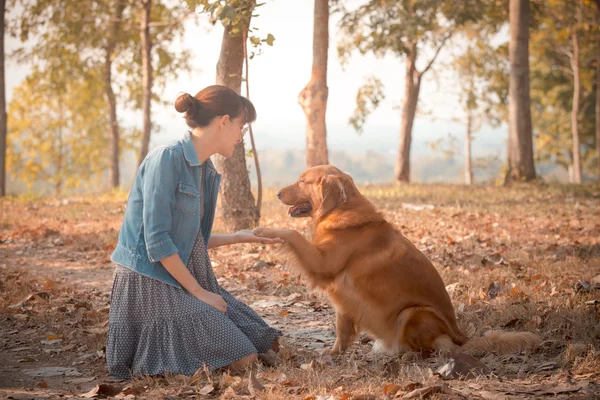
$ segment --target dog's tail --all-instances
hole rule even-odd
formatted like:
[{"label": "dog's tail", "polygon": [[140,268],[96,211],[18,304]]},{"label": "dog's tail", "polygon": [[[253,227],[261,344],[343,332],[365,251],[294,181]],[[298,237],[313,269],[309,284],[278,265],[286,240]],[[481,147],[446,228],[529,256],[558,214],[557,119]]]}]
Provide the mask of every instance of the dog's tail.
[{"label": "dog's tail", "polygon": [[490,331],[483,336],[471,339],[459,348],[462,352],[473,355],[484,355],[488,353],[503,354],[518,354],[522,352],[530,352],[536,349],[542,342],[541,338],[536,334],[529,332],[512,332]]}]

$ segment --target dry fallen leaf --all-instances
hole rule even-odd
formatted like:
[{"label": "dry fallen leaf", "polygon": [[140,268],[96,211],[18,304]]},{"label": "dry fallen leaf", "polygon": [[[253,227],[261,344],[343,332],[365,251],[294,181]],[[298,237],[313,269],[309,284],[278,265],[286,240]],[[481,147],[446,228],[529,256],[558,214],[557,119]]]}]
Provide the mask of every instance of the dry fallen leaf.
[{"label": "dry fallen leaf", "polygon": [[132,386],[126,386],[122,391],[123,394],[127,396],[133,395],[131,396],[136,396],[142,393],[142,389],[140,387]]},{"label": "dry fallen leaf", "polygon": [[445,384],[440,386],[433,386],[416,389],[404,395],[401,399],[409,399],[414,398],[425,399],[436,393],[452,394],[452,392]]},{"label": "dry fallen leaf", "polygon": [[332,368],[336,367],[335,366],[335,364],[330,354],[324,353],[317,359],[317,362],[322,365],[326,365]]},{"label": "dry fallen leaf", "polygon": [[285,382],[287,378],[286,375],[281,372],[264,372],[259,375],[261,379],[265,379],[266,380],[276,382]]},{"label": "dry fallen leaf", "polygon": [[471,379],[478,376],[490,374],[490,371],[485,364],[471,356],[457,351],[453,351],[448,362],[437,370],[436,373],[440,375],[444,379]]},{"label": "dry fallen leaf", "polygon": [[401,366],[400,361],[398,360],[393,360],[395,361],[388,362],[383,368],[384,374],[387,376],[397,376],[400,370]]},{"label": "dry fallen leaf", "polygon": [[557,363],[555,362],[545,362],[545,363],[537,365],[535,368],[536,373],[537,372],[548,371],[556,369],[557,365]]},{"label": "dry fallen leaf", "polygon": [[102,397],[109,396],[115,396],[123,391],[121,386],[113,386],[106,384],[99,384],[94,388],[90,391],[84,394],[80,395],[80,397],[87,398],[92,398],[102,396]]},{"label": "dry fallen leaf", "polygon": [[525,325],[527,329],[528,330],[533,331],[538,329],[542,323],[542,319],[540,316],[534,315]]},{"label": "dry fallen leaf", "polygon": [[254,372],[252,369],[250,372],[249,380],[248,389],[251,395],[255,396],[258,392],[264,391],[265,388],[256,377]]},{"label": "dry fallen leaf", "polygon": [[389,384],[384,387],[384,395],[389,396],[393,396],[402,388],[398,385],[394,384]]},{"label": "dry fallen leaf", "polygon": [[230,386],[223,392],[219,398],[221,400],[232,400],[237,398],[238,397],[237,394],[234,389]]},{"label": "dry fallen leaf", "polygon": [[304,363],[300,365],[300,368],[304,370],[309,370],[313,369],[314,361],[312,359],[310,363]]},{"label": "dry fallen leaf", "polygon": [[202,395],[206,395],[210,393],[215,389],[213,385],[209,384],[205,386],[198,392],[198,393]]},{"label": "dry fallen leaf", "polygon": [[233,377],[235,376],[228,375],[224,380],[220,386],[234,386],[240,384],[242,380],[241,377],[237,376]]}]

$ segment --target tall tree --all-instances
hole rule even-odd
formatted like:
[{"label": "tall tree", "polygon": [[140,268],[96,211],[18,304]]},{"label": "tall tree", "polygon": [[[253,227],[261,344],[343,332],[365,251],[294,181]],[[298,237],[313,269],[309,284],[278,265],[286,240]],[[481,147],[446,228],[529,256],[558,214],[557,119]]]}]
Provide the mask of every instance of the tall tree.
[{"label": "tall tree", "polygon": [[113,88],[113,62],[119,38],[122,17],[125,6],[125,0],[114,0],[109,3],[111,17],[108,23],[109,28],[105,38],[105,42],[103,46],[104,54],[104,77],[103,81],[104,87],[104,93],[108,107],[109,122],[110,130],[110,160],[109,179],[111,187],[115,188],[119,186],[120,182],[119,165],[120,154],[119,143],[120,138],[119,127],[117,116],[117,100]]},{"label": "tall tree", "polygon": [[[598,177],[598,180],[600,180],[600,30],[597,31],[596,48],[596,116],[596,159],[597,169],[596,173]],[[596,0],[596,22],[597,26],[600,26],[600,0]]]},{"label": "tall tree", "polygon": [[[222,213],[224,221],[234,230],[244,229],[257,225],[260,218],[251,189],[249,177],[246,165],[244,143],[243,141],[236,146],[233,156],[228,158],[219,155],[215,156],[216,167],[223,173],[221,186],[222,200]],[[238,30],[234,33],[235,26],[229,25],[225,27],[223,35],[219,59],[217,64],[216,83],[231,88],[240,94],[244,58],[243,31],[248,29],[251,13],[246,20],[239,22]]]},{"label": "tall tree", "polygon": [[[142,108],[141,51],[141,37],[138,26],[130,16],[138,14],[138,2],[126,0],[17,0],[23,11],[13,22],[13,34],[22,40],[35,39],[31,47],[24,46],[16,52],[17,61],[37,64],[46,70],[59,69],[65,64],[61,59],[63,48],[76,49],[77,56],[69,59],[73,79],[84,71],[95,69],[103,72],[95,78],[101,80],[106,113],[109,117],[109,122],[106,126],[108,141],[109,175],[109,184],[114,187],[120,185],[119,170],[121,131],[117,112],[124,107]],[[189,57],[185,51],[174,50],[169,44],[183,34],[182,26],[169,24],[186,8],[182,5],[167,7],[160,1],[155,0],[152,12],[157,14],[155,20],[165,24],[164,29],[151,30],[149,43],[154,43],[160,48],[154,69],[158,77],[156,84],[164,85],[167,79],[189,69]]]},{"label": "tall tree", "polygon": [[314,0],[313,34],[313,61],[311,78],[309,82],[299,94],[298,100],[306,116],[307,121],[306,140],[306,164],[308,168],[318,165],[328,164],[328,160],[326,120],[326,112],[328,95],[327,78],[327,71],[329,40],[329,0]]},{"label": "tall tree", "polygon": [[[404,86],[404,93],[398,157],[395,170],[395,177],[398,182],[406,183],[410,182],[410,150],[412,139],[412,131],[423,76],[431,69],[440,52],[459,26],[471,19],[470,11],[477,8],[480,4],[470,4],[467,10],[466,4],[443,3],[437,0],[425,0],[421,1],[401,0],[392,2],[385,0],[371,0],[351,12],[342,7],[343,16],[341,22],[342,38],[337,51],[343,63],[357,49],[362,55],[370,52],[379,57],[384,56],[388,51],[405,59]],[[376,98],[381,99],[380,93],[381,86],[374,85],[372,80],[368,84],[375,88]],[[365,114],[361,117],[352,119],[358,123],[365,120]],[[430,56],[422,57],[429,50]],[[423,65],[419,69],[418,62]]]},{"label": "tall tree", "polygon": [[6,196],[6,159],[7,137],[7,123],[6,100],[5,77],[5,49],[4,51],[5,23],[6,0],[0,0],[0,81],[0,197]]},{"label": "tall tree", "polygon": [[152,89],[152,42],[150,34],[150,25],[152,0],[142,0],[140,14],[140,37],[142,60],[143,101],[142,99],[143,117],[143,123],[141,147],[137,165],[140,165],[148,153],[150,138],[152,128],[151,115]]},{"label": "tall tree", "polygon": [[460,83],[459,98],[465,114],[461,121],[466,125],[464,146],[465,184],[472,185],[474,178],[474,164],[471,151],[472,147],[473,134],[479,130],[484,120],[493,125],[498,125],[499,121],[506,112],[506,91],[498,90],[498,78],[504,76],[505,72],[502,67],[506,64],[501,61],[506,58],[502,47],[496,48],[492,45],[492,41],[501,26],[505,23],[507,15],[503,1],[490,0],[484,7],[473,10],[473,20],[463,25],[459,31],[460,39],[459,54],[451,65],[455,72]]},{"label": "tall tree", "polygon": [[[97,186],[108,165],[108,158],[104,155],[108,140],[105,132],[109,119],[106,110],[104,99],[97,94],[103,90],[100,70],[89,70],[90,76],[83,75],[83,79],[71,79],[67,76],[72,72],[67,68],[49,71],[35,68],[13,92],[13,98],[10,105],[11,118],[9,122],[8,142],[10,151],[8,155],[8,170],[11,176],[32,185],[38,181],[50,186],[55,194],[61,194],[66,189],[74,188],[87,184]],[[63,58],[68,63],[68,58],[77,56],[64,53]],[[128,143],[122,142],[121,145],[127,147]]]},{"label": "tall tree", "polygon": [[[142,162],[148,152],[153,128],[151,108],[152,102],[156,97],[153,93],[153,86],[163,87],[168,77],[180,75],[181,73],[191,69],[186,59],[188,56],[185,51],[178,54],[166,50],[164,45],[183,35],[183,22],[195,14],[179,3],[151,0],[142,0],[137,5],[137,13],[139,17],[139,27],[142,83],[141,98],[141,106],[143,114],[143,124],[140,150],[138,160],[138,166]],[[155,41],[159,46],[154,46]]]},{"label": "tall tree", "polygon": [[[260,54],[260,46],[263,42],[271,46],[275,38],[270,33],[264,38],[249,34],[255,30],[250,27],[251,18],[255,9],[261,5],[254,0],[187,0],[188,5],[193,8],[200,5],[204,12],[209,14],[213,22],[220,21],[224,27],[220,54],[217,66],[216,83],[231,88],[240,94],[244,59],[247,54],[246,47],[246,40],[259,51],[250,53],[248,58],[252,59],[256,54]],[[221,212],[224,223],[231,229],[236,230],[249,228],[257,225],[260,218],[260,212],[259,205],[255,204],[246,163],[246,155],[243,141],[235,147],[233,157],[227,158],[215,154],[214,159],[217,169],[222,173],[221,188]],[[257,157],[256,150],[253,146],[253,156]]]},{"label": "tall tree", "polygon": [[509,50],[510,70],[509,93],[509,135],[507,159],[509,164],[504,182],[509,182],[513,180],[522,180],[529,181],[536,178],[536,173],[534,165],[530,97],[529,72],[529,25],[530,13],[529,0],[510,0],[509,7],[510,31]]},{"label": "tall tree", "polygon": [[467,98],[465,103],[467,115],[466,116],[466,122],[465,143],[464,147],[465,169],[464,173],[465,177],[465,185],[473,185],[473,173],[471,149],[472,138],[474,129],[474,123],[476,103],[475,96],[475,79],[474,74],[468,74],[467,87]]},{"label": "tall tree", "polygon": [[566,3],[559,0],[549,0],[537,5],[535,18],[538,29],[532,30],[531,39],[531,89],[533,121],[536,144],[536,159],[560,164],[569,170],[570,182],[581,182],[584,172],[590,172],[596,168],[592,166],[594,142],[594,78],[596,71],[592,62],[597,52],[597,39],[599,30],[595,23],[595,15],[592,4],[582,2]]},{"label": "tall tree", "polygon": [[573,140],[572,155],[573,162],[572,183],[582,183],[582,174],[580,150],[579,124],[578,119],[580,108],[581,86],[580,61],[580,46],[578,29],[582,19],[582,7],[581,0],[577,0],[575,6],[576,10],[576,14],[573,26],[571,28],[572,51],[569,56],[571,67],[573,74],[573,104],[571,114],[572,142]]}]

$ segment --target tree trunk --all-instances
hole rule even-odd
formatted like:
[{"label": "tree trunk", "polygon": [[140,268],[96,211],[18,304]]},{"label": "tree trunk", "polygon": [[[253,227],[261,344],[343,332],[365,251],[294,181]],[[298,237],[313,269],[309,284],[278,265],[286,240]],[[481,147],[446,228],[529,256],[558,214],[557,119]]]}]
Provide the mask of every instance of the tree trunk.
[{"label": "tree trunk", "polygon": [[536,178],[533,155],[532,122],[531,122],[528,48],[529,36],[529,0],[510,0],[509,8],[510,20],[510,35],[509,48],[510,70],[509,93],[509,119],[508,168],[505,178],[505,183],[513,180],[522,181],[529,181]]},{"label": "tree trunk", "polygon": [[6,157],[7,135],[7,115],[6,108],[5,85],[5,64],[4,43],[5,21],[6,0],[0,0],[0,80],[0,197],[6,196]]},{"label": "tree trunk", "polygon": [[307,120],[306,153],[306,164],[308,168],[318,165],[328,164],[328,154],[326,138],[326,111],[328,95],[327,78],[327,73],[329,34],[329,9],[328,0],[315,0],[314,5],[313,58],[312,72],[310,81],[299,94],[298,101],[304,111]]},{"label": "tree trunk", "polygon": [[403,104],[402,121],[399,150],[397,163],[395,169],[395,179],[401,183],[410,183],[410,152],[412,129],[417,107],[419,93],[420,89],[421,77],[420,73],[416,69],[415,65],[416,55],[416,46],[412,46],[414,47],[406,61],[405,90]]},{"label": "tree trunk", "polygon": [[105,94],[108,105],[108,109],[110,121],[111,136],[110,137],[110,167],[109,178],[111,187],[115,188],[119,187],[120,182],[119,177],[119,158],[120,154],[119,147],[119,142],[120,136],[117,115],[117,107],[115,95],[112,86],[112,62],[116,45],[117,37],[120,27],[120,22],[125,5],[124,0],[114,0],[113,20],[110,24],[105,52],[104,75],[104,80]]},{"label": "tree trunk", "polygon": [[580,69],[579,65],[580,53],[578,37],[577,32],[577,28],[573,26],[572,35],[573,56],[571,58],[571,65],[573,73],[573,100],[571,116],[573,149],[572,148],[573,158],[573,178],[572,183],[582,183],[582,174],[580,158],[580,146],[578,126],[579,103],[580,99]]},{"label": "tree trunk", "polygon": [[[260,218],[259,213],[255,205],[246,164],[244,145],[243,141],[235,147],[233,157],[227,158],[215,154],[214,159],[217,169],[222,173],[221,188],[221,209],[223,221],[230,229],[235,230],[246,229],[256,226]],[[231,88],[240,94],[243,62],[244,61],[243,40],[244,35],[240,32],[234,35],[231,32],[231,26],[227,26],[224,31],[220,55],[217,65],[216,83]],[[248,29],[249,20],[246,25],[239,27],[243,29]]]},{"label": "tree trunk", "polygon": [[[596,50],[596,93],[595,116],[596,147],[598,181],[600,178],[600,44],[598,44]],[[600,27],[600,0],[596,0],[597,14],[597,18],[598,24]]]},{"label": "tree trunk", "polygon": [[469,108],[467,111],[467,127],[465,141],[465,185],[472,185],[473,181],[473,174],[471,154],[472,125],[473,123],[473,111]]},{"label": "tree trunk", "polygon": [[[596,51],[596,93],[595,116],[595,121],[596,143],[597,169],[598,180],[600,180],[600,44],[598,44]],[[597,8],[600,15],[600,3]],[[599,25],[600,23],[600,17],[599,19]]]},{"label": "tree trunk", "polygon": [[142,0],[142,7],[140,27],[140,36],[142,51],[143,96],[143,125],[142,140],[138,162],[138,166],[141,164],[148,152],[152,126],[151,117],[152,84],[153,74],[151,59],[152,45],[149,26],[151,11],[151,6],[152,0]]},{"label": "tree trunk", "polygon": [[[248,124],[249,132],[252,154],[255,164],[257,179],[257,190],[256,209],[259,216],[261,212],[263,188],[262,183],[262,177],[260,165],[258,152],[256,148],[253,131],[252,124]],[[243,37],[244,58],[245,72],[246,98],[250,101],[249,78],[249,59],[247,51],[247,37],[248,31],[245,29]]]},{"label": "tree trunk", "polygon": [[119,127],[117,119],[116,100],[112,87],[112,74],[111,70],[112,64],[110,53],[107,51],[105,55],[104,75],[105,85],[105,93],[108,103],[111,133],[110,138],[110,170],[109,174],[110,186],[114,188],[119,187],[119,136],[120,138]]},{"label": "tree trunk", "polygon": [[66,124],[62,117],[65,115],[63,106],[64,94],[60,93],[57,97],[58,102],[59,120],[56,139],[54,152],[57,156],[56,162],[55,175],[58,179],[55,183],[55,196],[60,196],[64,179],[66,175],[65,170],[66,169],[65,162],[64,135],[63,128]]}]

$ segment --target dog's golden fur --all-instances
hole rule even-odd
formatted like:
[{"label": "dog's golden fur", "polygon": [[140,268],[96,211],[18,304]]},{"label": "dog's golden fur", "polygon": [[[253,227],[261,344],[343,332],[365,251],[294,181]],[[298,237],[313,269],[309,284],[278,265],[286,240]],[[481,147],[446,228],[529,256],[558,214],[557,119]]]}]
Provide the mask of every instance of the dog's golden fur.
[{"label": "dog's golden fur", "polygon": [[490,335],[472,340],[458,327],[453,307],[442,278],[425,255],[388,222],[365,197],[360,194],[351,177],[335,167],[327,165],[306,170],[297,182],[282,189],[277,195],[284,204],[291,205],[290,212],[294,217],[312,217],[315,226],[311,243],[295,230],[266,228],[254,229],[258,236],[284,238],[296,262],[311,284],[325,291],[336,308],[336,339],[332,352],[341,353],[350,346],[359,332],[364,331],[375,337],[377,347],[393,353],[417,351],[426,355],[434,351],[450,351],[458,348],[469,353],[511,353],[534,349],[540,342],[540,338],[532,333],[495,332]]}]

